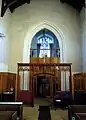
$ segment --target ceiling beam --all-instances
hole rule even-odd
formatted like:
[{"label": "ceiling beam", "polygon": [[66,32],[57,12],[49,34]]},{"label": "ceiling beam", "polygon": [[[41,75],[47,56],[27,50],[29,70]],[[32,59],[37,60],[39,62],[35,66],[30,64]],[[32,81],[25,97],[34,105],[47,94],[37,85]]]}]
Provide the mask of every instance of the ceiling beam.
[{"label": "ceiling beam", "polygon": [[[1,13],[1,17],[3,17],[7,9],[8,8],[18,0],[12,0],[14,1],[10,0],[2,0]],[[10,1],[11,1],[11,2],[10,3]]]},{"label": "ceiling beam", "polygon": [[59,0],[63,3],[66,3],[72,6],[72,7],[76,9],[80,12],[81,10],[85,5],[85,0]]},{"label": "ceiling beam", "polygon": [[10,10],[12,14],[14,10],[18,7],[26,3],[28,3],[29,5],[30,1],[31,0],[2,0],[1,13],[1,17],[3,17],[8,7]]}]

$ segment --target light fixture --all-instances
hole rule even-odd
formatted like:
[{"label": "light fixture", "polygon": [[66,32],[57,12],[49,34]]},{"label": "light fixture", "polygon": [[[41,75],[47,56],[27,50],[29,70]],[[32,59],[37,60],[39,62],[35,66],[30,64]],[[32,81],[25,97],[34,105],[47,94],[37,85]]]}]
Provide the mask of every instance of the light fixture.
[{"label": "light fixture", "polygon": [[0,33],[0,38],[1,38],[5,37],[3,33]]},{"label": "light fixture", "polygon": [[5,37],[4,34],[0,33],[0,39],[4,38]]}]

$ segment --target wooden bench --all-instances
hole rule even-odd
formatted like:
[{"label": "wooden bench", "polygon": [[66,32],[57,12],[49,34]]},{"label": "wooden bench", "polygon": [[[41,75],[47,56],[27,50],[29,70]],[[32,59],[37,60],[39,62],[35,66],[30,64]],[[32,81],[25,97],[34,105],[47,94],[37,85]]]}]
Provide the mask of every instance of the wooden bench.
[{"label": "wooden bench", "polygon": [[15,111],[0,111],[0,119],[3,120],[16,120],[17,118],[17,112]]},{"label": "wooden bench", "polygon": [[86,120],[86,113],[76,113],[77,118],[80,120]]},{"label": "wooden bench", "polygon": [[4,114],[4,111],[9,111],[14,112],[14,111],[17,112],[17,117],[21,118],[19,119],[22,120],[23,120],[23,103],[21,102],[0,102],[0,112],[2,112],[2,110]]},{"label": "wooden bench", "polygon": [[86,105],[70,105],[72,106],[68,106],[68,120],[72,120],[72,117],[75,117],[76,119],[77,120],[86,120]]}]

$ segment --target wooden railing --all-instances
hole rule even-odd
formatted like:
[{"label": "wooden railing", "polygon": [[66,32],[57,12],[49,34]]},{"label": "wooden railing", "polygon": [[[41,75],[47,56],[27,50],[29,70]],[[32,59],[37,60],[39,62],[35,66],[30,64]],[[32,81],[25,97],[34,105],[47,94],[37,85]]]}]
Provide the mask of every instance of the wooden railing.
[{"label": "wooden railing", "polygon": [[[61,58],[60,57],[60,49],[32,49],[34,48],[30,49],[30,57],[31,59],[34,58],[40,57],[40,53],[41,55],[40,51],[47,51],[45,53],[49,53],[50,56],[48,56],[52,58],[53,57]],[[45,57],[43,56],[48,57],[47,54],[44,55],[44,52],[42,57]]]}]

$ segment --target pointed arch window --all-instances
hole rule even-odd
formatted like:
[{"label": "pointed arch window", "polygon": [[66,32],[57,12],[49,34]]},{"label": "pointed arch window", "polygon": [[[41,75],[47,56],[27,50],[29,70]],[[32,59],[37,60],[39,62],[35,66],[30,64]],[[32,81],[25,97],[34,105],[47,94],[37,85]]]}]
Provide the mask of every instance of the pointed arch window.
[{"label": "pointed arch window", "polygon": [[58,40],[54,34],[49,30],[45,28],[41,30],[37,33],[36,34],[33,39],[31,44],[32,54],[33,57],[41,57],[39,58],[48,57],[60,57],[60,52]]}]

